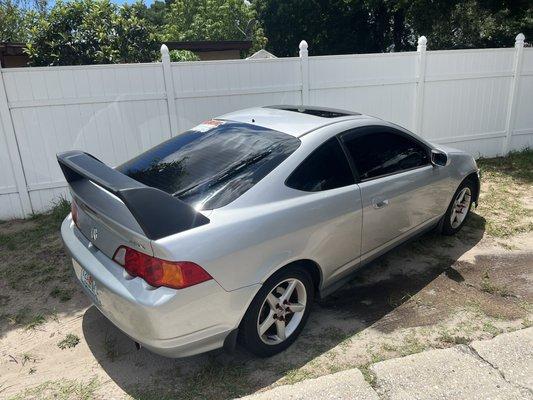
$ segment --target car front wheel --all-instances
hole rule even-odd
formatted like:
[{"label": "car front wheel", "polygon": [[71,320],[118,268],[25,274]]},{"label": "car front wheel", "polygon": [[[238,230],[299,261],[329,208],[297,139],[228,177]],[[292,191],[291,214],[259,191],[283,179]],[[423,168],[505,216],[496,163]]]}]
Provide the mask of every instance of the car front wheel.
[{"label": "car front wheel", "polygon": [[466,221],[471,208],[474,191],[474,183],[470,180],[465,180],[459,187],[455,193],[444,217],[442,228],[442,232],[447,235],[452,235],[458,232],[462,228]]},{"label": "car front wheel", "polygon": [[295,341],[306,323],[314,295],[314,288],[312,280],[309,275],[303,268],[294,266],[283,270],[276,273],[264,283],[252,302],[242,322],[240,334],[241,341],[248,350],[257,355],[264,357],[268,357],[283,351]]}]

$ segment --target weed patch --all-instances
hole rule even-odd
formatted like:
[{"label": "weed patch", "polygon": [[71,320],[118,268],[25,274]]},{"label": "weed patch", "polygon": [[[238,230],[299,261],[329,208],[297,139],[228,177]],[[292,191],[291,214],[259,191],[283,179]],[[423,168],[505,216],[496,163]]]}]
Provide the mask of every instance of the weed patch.
[{"label": "weed patch", "polygon": [[69,400],[73,399],[82,400],[91,400],[96,398],[95,392],[98,388],[99,384],[96,378],[94,378],[88,382],[81,382],[69,380],[48,381],[36,387],[27,390],[8,399],[11,400],[25,400],[29,399],[40,400]]},{"label": "weed patch", "polygon": [[78,345],[79,341],[80,343],[80,339],[77,335],[71,334],[70,333],[66,335],[66,337],[59,342],[57,344],[58,347],[63,350],[69,348],[73,348]]},{"label": "weed patch", "polygon": [[486,232],[492,236],[501,237],[508,237],[520,233],[533,231],[533,211],[525,206],[521,200],[525,186],[530,189],[533,184],[533,150],[526,149],[518,152],[511,152],[508,157],[502,157],[487,159],[479,159],[477,162],[481,172],[482,182],[481,198],[476,212],[486,219]]}]

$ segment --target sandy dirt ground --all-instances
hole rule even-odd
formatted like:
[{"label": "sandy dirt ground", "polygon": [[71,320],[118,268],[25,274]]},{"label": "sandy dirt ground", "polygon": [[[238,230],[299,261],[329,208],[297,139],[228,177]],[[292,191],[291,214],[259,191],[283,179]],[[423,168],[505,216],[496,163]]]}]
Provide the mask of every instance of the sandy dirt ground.
[{"label": "sandy dirt ground", "polygon": [[[62,251],[57,232],[45,232],[46,243],[34,243],[29,233],[25,249],[46,259],[46,263],[33,267],[40,279],[33,279],[31,286],[22,281],[36,275],[16,275],[16,269],[0,278],[0,391],[0,398],[78,398],[82,399],[135,398],[226,399],[358,366],[366,377],[368,364],[386,359],[415,353],[431,348],[443,348],[530,326],[533,318],[533,232],[528,231],[498,236],[487,233],[488,222],[484,216],[474,213],[462,231],[452,238],[430,233],[402,246],[360,270],[353,281],[329,297],[315,304],[309,321],[301,337],[284,353],[268,359],[258,359],[239,348],[232,354],[219,351],[184,359],[168,359],[135,348],[133,342],[111,324],[92,306],[73,281],[69,272],[69,261]],[[0,225],[0,232],[19,237],[38,228],[39,221],[16,221]],[[8,240],[0,254],[0,262],[6,263],[15,257],[17,266],[35,262]],[[527,211],[532,209],[533,189],[527,185],[518,200]],[[56,269],[47,271],[49,264]]]}]

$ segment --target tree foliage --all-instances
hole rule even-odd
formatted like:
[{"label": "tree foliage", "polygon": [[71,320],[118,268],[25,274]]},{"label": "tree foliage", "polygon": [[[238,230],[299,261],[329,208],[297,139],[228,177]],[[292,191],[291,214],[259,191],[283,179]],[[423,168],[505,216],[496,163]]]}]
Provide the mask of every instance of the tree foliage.
[{"label": "tree foliage", "polygon": [[31,24],[33,17],[37,15],[37,12],[27,8],[27,5],[19,0],[0,0],[0,42],[26,42],[28,35],[27,36],[28,31],[27,27]]},{"label": "tree foliage", "polygon": [[262,29],[255,21],[255,10],[242,0],[174,0],[170,4],[167,14],[163,37],[167,40],[185,41],[190,40],[237,40],[252,39],[254,49],[262,48],[266,42]]},{"label": "tree foliage", "polygon": [[[31,65],[57,65],[155,61],[159,58],[159,44],[166,40],[182,41],[193,40],[235,40],[252,39],[254,51],[264,47],[268,40],[267,50],[278,56],[292,56],[297,54],[299,41],[307,39],[312,55],[414,50],[419,35],[428,37],[428,49],[444,49],[511,46],[517,33],[523,32],[530,41],[533,36],[533,1],[527,0],[267,0],[156,0],[148,7],[140,0],[132,5],[119,6],[109,0],[59,0],[50,8],[46,0],[0,0],[0,42],[26,42]],[[192,60],[197,58],[188,52],[175,52],[170,55],[175,60]]]},{"label": "tree foliage", "polygon": [[417,35],[425,35],[428,39],[429,48],[434,49],[477,48],[498,47],[512,47],[516,35],[521,32],[525,34],[526,38],[533,39],[533,3],[529,0],[472,0],[462,1],[454,0],[434,2],[431,7],[427,0],[416,0],[409,3],[407,18],[407,23]]},{"label": "tree foliage", "polygon": [[149,62],[157,58],[158,44],[155,36],[143,16],[144,4],[138,3],[119,7],[108,0],[74,0],[67,2],[58,0],[46,16],[37,19],[29,31],[27,50],[32,66],[52,65],[99,64],[125,62]]},{"label": "tree foliage", "polygon": [[190,51],[186,50],[172,50],[169,52],[170,60],[173,62],[194,61],[199,61],[200,59],[196,54]]},{"label": "tree foliage", "polygon": [[268,40],[267,49],[278,56],[288,56],[297,54],[299,40],[306,39],[313,55],[411,50],[416,48],[417,37],[424,34],[428,39],[428,48],[435,49],[511,46],[517,33],[522,32],[530,39],[533,34],[533,3],[529,0],[313,0],[256,0],[253,4]]}]

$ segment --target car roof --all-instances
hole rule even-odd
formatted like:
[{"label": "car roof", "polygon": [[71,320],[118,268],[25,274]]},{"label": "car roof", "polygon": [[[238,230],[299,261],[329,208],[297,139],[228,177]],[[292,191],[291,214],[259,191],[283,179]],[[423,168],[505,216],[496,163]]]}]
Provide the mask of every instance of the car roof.
[{"label": "car roof", "polygon": [[350,111],[322,107],[295,105],[277,105],[273,106],[256,107],[240,110],[223,115],[217,118],[258,125],[297,137],[300,137],[309,132],[334,123],[354,119],[373,118],[365,115]]}]

